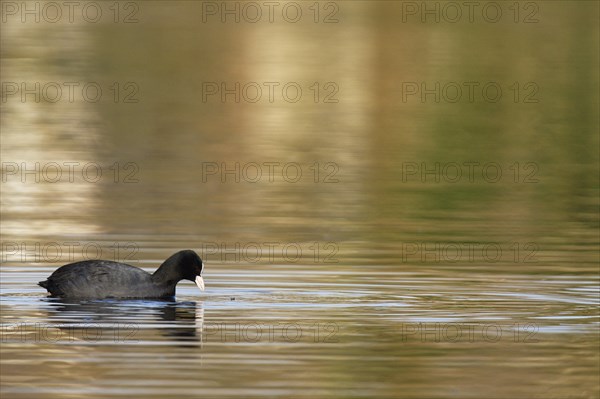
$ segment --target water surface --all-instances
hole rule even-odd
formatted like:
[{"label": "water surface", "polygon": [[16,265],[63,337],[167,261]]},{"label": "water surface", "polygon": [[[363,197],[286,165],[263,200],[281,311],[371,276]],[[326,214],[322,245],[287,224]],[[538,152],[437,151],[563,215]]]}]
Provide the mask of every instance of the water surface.
[{"label": "water surface", "polygon": [[[2,160],[0,305],[2,398],[317,397],[598,398],[599,390],[598,164],[598,3],[549,1],[520,3],[519,13],[502,1],[502,19],[492,23],[475,13],[475,21],[439,22],[408,13],[408,2],[320,2],[317,23],[309,2],[300,2],[304,17],[299,21],[221,22],[206,13],[206,2],[121,2],[117,20],[107,2],[97,23],[83,19],[35,22],[9,13],[0,33],[3,81],[18,84],[4,87],[1,112]],[[151,272],[172,253],[185,248],[195,249],[205,261],[206,292],[200,293],[192,282],[181,282],[175,300],[72,301],[50,298],[36,284],[62,264],[95,257],[126,262]],[[72,101],[65,95],[55,102],[50,94],[9,94],[16,87],[36,88],[35,83],[99,85],[103,93],[95,103],[76,90]],[[302,89],[303,97],[292,103],[278,90],[290,83]],[[206,94],[223,83],[230,90],[240,83],[239,97]],[[503,90],[499,99],[479,89],[487,86]],[[278,89],[272,102],[267,95],[269,84]],[[254,102],[256,86],[264,95]],[[477,87],[469,99],[467,88]]]}]

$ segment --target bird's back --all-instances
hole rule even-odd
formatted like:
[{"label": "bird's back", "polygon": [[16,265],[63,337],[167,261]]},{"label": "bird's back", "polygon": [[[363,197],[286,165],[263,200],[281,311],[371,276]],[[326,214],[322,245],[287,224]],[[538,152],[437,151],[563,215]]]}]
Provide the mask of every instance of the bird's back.
[{"label": "bird's back", "polygon": [[153,282],[152,275],[139,268],[130,265],[104,260],[89,260],[65,265],[59,268],[45,281],[40,282],[39,285],[47,289],[52,296],[79,298],[116,298],[139,297],[142,293],[155,292],[157,288]]}]

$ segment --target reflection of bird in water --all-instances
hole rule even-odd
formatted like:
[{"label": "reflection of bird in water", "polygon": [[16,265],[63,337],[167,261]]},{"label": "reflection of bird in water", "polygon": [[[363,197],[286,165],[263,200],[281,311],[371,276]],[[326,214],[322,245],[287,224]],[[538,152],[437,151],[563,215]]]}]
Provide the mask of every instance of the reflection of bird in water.
[{"label": "reflection of bird in water", "polygon": [[[202,342],[203,321],[204,313],[202,302],[180,302],[168,300],[110,300],[76,301],[54,298],[43,298],[47,304],[48,320],[55,323],[56,327],[64,329],[78,327],[84,328],[111,329],[117,327],[122,329],[122,338],[130,337],[133,341],[146,340],[154,340],[149,334],[158,332],[161,336],[174,338],[177,342],[184,342],[195,346]],[[113,337],[115,334],[105,334],[104,337]]]}]

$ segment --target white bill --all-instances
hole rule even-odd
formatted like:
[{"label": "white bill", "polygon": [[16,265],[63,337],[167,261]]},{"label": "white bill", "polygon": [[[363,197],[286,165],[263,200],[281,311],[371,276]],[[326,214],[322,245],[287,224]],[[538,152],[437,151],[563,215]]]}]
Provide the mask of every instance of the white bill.
[{"label": "white bill", "polygon": [[195,282],[198,287],[201,291],[204,291],[205,289],[205,284],[203,279],[202,276],[198,276],[195,278]]}]

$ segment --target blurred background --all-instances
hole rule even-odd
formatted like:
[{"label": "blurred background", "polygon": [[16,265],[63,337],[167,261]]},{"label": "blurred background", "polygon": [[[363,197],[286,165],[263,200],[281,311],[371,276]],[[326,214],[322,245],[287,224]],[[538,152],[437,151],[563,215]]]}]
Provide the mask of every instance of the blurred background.
[{"label": "blurred background", "polygon": [[[147,1],[85,2],[1,1],[1,247],[2,397],[187,397],[208,396],[582,398],[598,397],[599,125],[599,6],[589,1],[483,2],[468,6],[461,2],[344,1],[258,2]],[[72,304],[50,299],[36,284],[63,263],[96,258],[127,262],[151,271],[176,250],[194,248],[205,261],[206,292],[200,295],[191,283],[179,286],[177,300],[166,304],[143,301]],[[106,338],[122,322],[131,340]],[[66,324],[95,334],[72,338]]]}]

